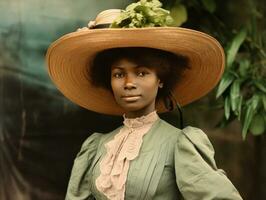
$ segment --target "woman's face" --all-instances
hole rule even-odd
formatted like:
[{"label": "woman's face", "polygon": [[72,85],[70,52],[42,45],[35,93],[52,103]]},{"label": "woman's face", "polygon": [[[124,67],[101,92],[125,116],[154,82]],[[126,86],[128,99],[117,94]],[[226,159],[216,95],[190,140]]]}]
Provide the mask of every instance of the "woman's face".
[{"label": "woman's face", "polygon": [[141,116],[146,115],[155,110],[155,101],[160,83],[160,81],[156,73],[155,69],[137,65],[137,64],[126,59],[120,59],[114,63],[111,67],[111,85],[115,100],[126,112],[126,117],[132,118]]}]

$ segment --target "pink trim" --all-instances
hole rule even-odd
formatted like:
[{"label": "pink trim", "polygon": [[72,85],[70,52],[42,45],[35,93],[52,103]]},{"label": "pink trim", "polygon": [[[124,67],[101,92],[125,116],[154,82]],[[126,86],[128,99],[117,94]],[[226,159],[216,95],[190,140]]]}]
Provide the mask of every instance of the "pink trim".
[{"label": "pink trim", "polygon": [[100,164],[100,174],[96,181],[96,185],[97,189],[103,193],[107,198],[114,200],[124,200],[125,190],[125,185],[128,171],[131,160],[135,159],[138,155],[143,141],[143,137],[149,130],[155,121],[159,118],[156,112],[156,110],[148,115],[132,119],[124,117],[124,124],[123,128],[121,128],[119,133],[115,135],[114,139],[105,144],[107,152],[105,156],[102,160]]}]

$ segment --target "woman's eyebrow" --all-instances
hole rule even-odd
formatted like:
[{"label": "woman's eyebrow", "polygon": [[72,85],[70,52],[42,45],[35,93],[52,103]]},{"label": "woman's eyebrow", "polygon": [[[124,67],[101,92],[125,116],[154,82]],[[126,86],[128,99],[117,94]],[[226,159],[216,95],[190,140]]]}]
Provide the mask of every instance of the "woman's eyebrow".
[{"label": "woman's eyebrow", "polygon": [[142,69],[151,70],[151,67],[143,66],[144,65],[139,65],[134,68],[138,69]]},{"label": "woman's eyebrow", "polygon": [[[126,68],[118,65],[114,65],[113,67],[112,65],[112,70],[117,69],[123,70]],[[135,68],[133,69],[145,68],[149,69],[150,68],[142,65],[136,65],[131,67]]]},{"label": "woman's eyebrow", "polygon": [[123,70],[125,68],[117,66],[114,66],[110,69],[115,70],[113,69],[118,69]]}]

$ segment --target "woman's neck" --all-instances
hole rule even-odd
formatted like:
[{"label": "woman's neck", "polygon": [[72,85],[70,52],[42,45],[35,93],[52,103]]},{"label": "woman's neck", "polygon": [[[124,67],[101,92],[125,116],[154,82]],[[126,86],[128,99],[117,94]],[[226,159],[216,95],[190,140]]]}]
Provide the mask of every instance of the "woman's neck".
[{"label": "woman's neck", "polygon": [[154,111],[155,111],[155,107],[154,109],[148,110],[143,111],[143,110],[138,111],[134,111],[126,112],[125,115],[126,118],[135,118],[145,116],[149,114]]}]

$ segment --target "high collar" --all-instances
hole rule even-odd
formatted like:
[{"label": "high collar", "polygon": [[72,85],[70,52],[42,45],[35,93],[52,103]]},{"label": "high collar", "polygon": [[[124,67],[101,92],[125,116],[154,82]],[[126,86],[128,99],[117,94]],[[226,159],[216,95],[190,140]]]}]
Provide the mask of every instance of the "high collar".
[{"label": "high collar", "polygon": [[138,128],[144,126],[144,125],[154,123],[159,117],[156,111],[156,110],[152,112],[147,115],[135,118],[126,118],[124,113],[123,117],[124,119],[124,121],[123,122],[126,127],[131,128]]}]

